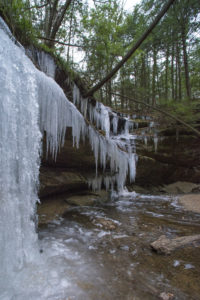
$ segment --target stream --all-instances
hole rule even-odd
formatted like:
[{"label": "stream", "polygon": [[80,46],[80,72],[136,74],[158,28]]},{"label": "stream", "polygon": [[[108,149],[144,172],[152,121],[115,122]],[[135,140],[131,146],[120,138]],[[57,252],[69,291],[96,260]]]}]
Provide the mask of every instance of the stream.
[{"label": "stream", "polygon": [[[200,214],[184,211],[175,198],[167,196],[153,196],[130,193],[125,197],[121,197],[105,202],[100,202],[94,206],[75,206],[68,209],[63,216],[52,221],[45,226],[40,226],[39,235],[42,261],[45,262],[46,273],[44,277],[44,267],[41,272],[43,275],[38,277],[38,297],[42,294],[42,299],[77,300],[96,299],[143,300],[160,299],[159,295],[163,292],[173,294],[173,299],[200,299],[200,258],[199,247],[191,246],[178,250],[167,256],[157,254],[151,250],[150,244],[163,234],[169,237],[196,234],[200,234]],[[45,276],[44,285],[40,284]],[[30,298],[30,293],[28,299],[38,299]]]},{"label": "stream", "polygon": [[[96,202],[94,206],[69,206],[47,223],[39,226],[37,236],[35,230],[35,206],[38,200],[37,192],[40,162],[42,134],[46,137],[47,148],[54,159],[64,141],[66,128],[72,128],[73,142],[78,148],[81,135],[89,140],[98,167],[98,157],[104,170],[108,163],[111,174],[117,173],[113,182],[106,181],[107,190],[115,184],[119,191],[123,189],[129,171],[130,180],[134,181],[136,164],[135,139],[128,134],[128,130],[136,126],[129,126],[129,118],[124,118],[123,136],[114,138],[118,131],[118,115],[100,103],[88,108],[89,121],[96,123],[97,128],[87,122],[85,114],[90,101],[83,98],[75,83],[70,87],[69,94],[73,92],[73,101],[77,107],[69,101],[61,87],[53,80],[56,67],[53,59],[44,59],[43,67],[37,60],[36,65],[49,75],[39,71],[25,53],[25,49],[16,41],[5,22],[0,17],[0,82],[1,90],[0,113],[0,150],[1,156],[0,165],[2,170],[0,180],[1,187],[0,244],[0,300],[123,300],[145,300],[158,299],[161,293],[173,294],[175,299],[200,299],[200,258],[198,245],[178,250],[169,256],[161,256],[151,251],[150,244],[163,234],[172,237],[200,233],[200,214],[186,212],[178,204],[176,198],[161,196],[153,196],[130,193],[108,201],[104,200]],[[51,209],[50,201],[56,205],[65,208],[66,202],[63,196],[41,203]],[[153,137],[156,151],[158,139],[155,133]],[[112,115],[112,126],[110,126],[110,115]],[[45,212],[38,216],[45,218]],[[100,130],[105,132],[105,136],[99,133]],[[148,142],[143,133],[144,142]],[[80,106],[81,113],[76,108]]]}]

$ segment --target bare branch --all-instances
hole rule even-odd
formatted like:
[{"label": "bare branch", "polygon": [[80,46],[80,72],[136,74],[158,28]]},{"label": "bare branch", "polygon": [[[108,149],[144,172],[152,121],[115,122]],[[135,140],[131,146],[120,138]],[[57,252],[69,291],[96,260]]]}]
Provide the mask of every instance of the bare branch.
[{"label": "bare branch", "polygon": [[42,8],[48,5],[49,4],[49,0],[44,4],[39,6],[37,6],[37,5],[25,8],[23,9],[25,10],[38,9]]},{"label": "bare branch", "polygon": [[61,42],[61,41],[48,38],[39,36],[36,38],[43,40],[45,40],[60,44],[62,45],[74,47],[83,48],[83,46],[82,45],[72,44]]}]

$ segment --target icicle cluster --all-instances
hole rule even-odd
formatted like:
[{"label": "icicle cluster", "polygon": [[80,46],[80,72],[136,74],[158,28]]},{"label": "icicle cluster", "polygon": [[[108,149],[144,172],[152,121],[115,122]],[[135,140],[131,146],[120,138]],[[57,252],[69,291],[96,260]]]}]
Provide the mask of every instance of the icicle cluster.
[{"label": "icicle cluster", "polygon": [[[134,125],[129,121],[129,117],[125,119],[124,131],[124,135],[117,139],[110,137],[111,123],[112,121],[112,131],[113,135],[117,135],[118,129],[118,118],[117,114],[112,112],[110,108],[105,106],[101,103],[97,102],[95,106],[90,104],[87,98],[83,98],[78,87],[74,83],[73,94],[73,103],[79,108],[83,115],[88,117],[91,123],[94,123],[97,129],[102,129],[105,133],[105,137],[100,135],[93,127],[89,126],[89,138],[95,158],[96,166],[97,169],[99,159],[99,161],[104,170],[108,161],[110,164],[111,173],[116,175],[112,177],[112,181],[106,181],[102,180],[92,184],[91,183],[91,187],[100,189],[100,183],[104,182],[106,188],[113,187],[115,181],[118,190],[122,190],[124,186],[128,173],[129,173],[130,181],[134,181],[135,177],[136,169],[135,163],[136,159],[136,154],[131,150],[135,149],[135,143],[133,148],[130,145],[130,138],[129,131]],[[110,123],[110,115],[112,115],[112,120]],[[124,136],[128,136],[124,139]]]},{"label": "icicle cluster", "polygon": [[[111,111],[109,107],[105,107],[102,103],[98,102],[96,102],[96,106],[95,107],[89,103],[87,98],[83,98],[81,95],[79,88],[74,83],[73,92],[73,102],[76,106],[76,107],[80,109],[81,113],[86,117],[88,116],[91,123],[95,122],[96,128],[100,129],[105,132],[106,137],[109,138],[110,134],[110,119],[109,115]],[[90,112],[87,114],[88,110]]]},{"label": "icicle cluster", "polygon": [[[96,167],[96,174],[99,163],[105,171],[107,162],[110,164],[110,169],[112,174],[116,174],[115,179],[118,190],[122,190],[129,172],[130,175],[130,180],[133,181],[135,177],[135,155],[130,152],[128,154],[123,147],[119,148],[119,143],[109,138],[110,130],[110,121],[107,108],[102,105],[98,104],[99,110],[96,112],[92,113],[92,118],[100,128],[106,132],[106,136],[101,135],[92,125],[87,125],[83,116],[77,109],[74,104],[67,99],[63,91],[53,79],[46,77],[43,73],[38,71],[38,94],[40,110],[40,124],[41,132],[46,132],[47,145],[47,149],[56,159],[57,152],[64,143],[66,127],[72,127],[73,143],[77,148],[79,146],[80,136],[88,136],[95,157]],[[81,97],[78,88],[76,88],[76,100]]]},{"label": "icicle cluster", "polygon": [[47,53],[43,51],[38,51],[37,49],[30,47],[31,48],[26,48],[26,53],[29,58],[33,61],[36,62],[40,70],[46,74],[48,76],[54,79],[55,77],[56,65],[54,60],[52,56]]},{"label": "icicle cluster", "polygon": [[41,132],[46,132],[47,149],[52,155],[55,159],[60,146],[61,148],[64,144],[66,128],[70,127],[72,128],[73,144],[78,148],[81,135],[85,136],[86,132],[86,125],[83,117],[73,104],[66,97],[63,91],[53,79],[49,78],[42,72],[38,72],[38,95],[40,110],[40,126]]},{"label": "icicle cluster", "polygon": [[37,60],[41,71],[42,71],[47,75],[53,78],[55,78],[55,73],[56,67],[53,57],[43,51],[39,51],[38,53],[37,51]]}]

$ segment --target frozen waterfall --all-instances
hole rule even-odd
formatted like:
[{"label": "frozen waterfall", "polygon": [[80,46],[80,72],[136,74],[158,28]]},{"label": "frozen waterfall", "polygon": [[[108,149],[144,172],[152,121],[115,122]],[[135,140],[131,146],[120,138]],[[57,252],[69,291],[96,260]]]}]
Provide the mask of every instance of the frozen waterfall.
[{"label": "frozen waterfall", "polygon": [[37,188],[39,169],[39,154],[41,135],[38,123],[39,110],[38,99],[38,82],[37,75],[38,71],[34,68],[32,62],[27,58],[22,49],[15,45],[8,34],[0,28],[0,99],[0,167],[1,171],[0,180],[0,195],[1,200],[0,211],[0,262],[1,268],[0,289],[8,285],[11,274],[21,269],[25,263],[32,262],[37,252],[33,250],[37,248],[37,236],[35,232],[35,206],[37,199]]},{"label": "frozen waterfall", "polygon": [[[72,127],[73,144],[78,147],[81,136],[88,136],[92,148],[94,152],[97,167],[99,161],[105,170],[106,162],[110,163],[111,173],[115,174],[115,180],[118,190],[122,190],[128,173],[130,174],[130,179],[134,181],[135,171],[135,158],[133,154],[120,149],[115,141],[109,138],[110,134],[109,110],[99,103],[96,110],[91,113],[96,122],[98,127],[105,131],[105,136],[99,134],[97,130],[91,125],[87,125],[83,116],[87,108],[83,102],[83,115],[78,111],[74,104],[67,99],[63,91],[52,78],[54,70],[52,66],[48,70],[50,77],[37,69],[26,55],[22,48],[15,44],[11,34],[4,22],[0,19],[0,92],[1,96],[0,107],[0,165],[1,169],[0,184],[1,201],[0,224],[0,262],[1,268],[0,289],[2,290],[11,283],[16,273],[39,256],[37,236],[35,232],[35,205],[38,200],[37,193],[42,133],[46,132],[48,150],[55,158],[59,149],[64,143],[66,127]],[[106,181],[107,188],[115,183]]]}]

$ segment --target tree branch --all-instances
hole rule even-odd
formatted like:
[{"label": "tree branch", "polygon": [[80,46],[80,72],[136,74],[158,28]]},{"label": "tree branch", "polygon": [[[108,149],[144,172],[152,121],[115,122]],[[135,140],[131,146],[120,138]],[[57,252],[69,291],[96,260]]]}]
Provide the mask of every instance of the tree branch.
[{"label": "tree branch", "polygon": [[25,8],[23,9],[26,10],[30,10],[35,8],[38,9],[42,8],[48,5],[49,4],[49,0],[44,4],[39,6],[37,6],[37,5]]},{"label": "tree branch", "polygon": [[186,127],[193,131],[196,135],[198,135],[199,138],[200,136],[200,131],[196,129],[192,126],[185,122],[179,118],[178,118],[171,114],[159,108],[153,106],[144,102],[136,100],[132,98],[116,93],[110,93],[113,95],[128,99],[129,100],[146,106],[163,114],[175,120]]},{"label": "tree branch", "polygon": [[71,44],[62,42],[61,41],[48,38],[39,36],[36,38],[49,41],[63,45],[74,47],[84,48],[83,47],[83,46],[75,44]]}]

